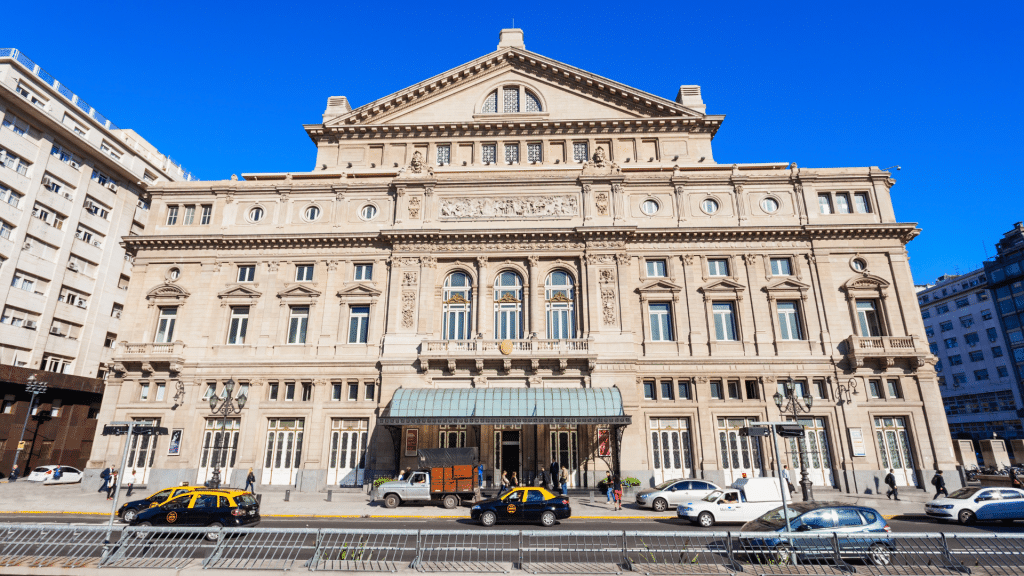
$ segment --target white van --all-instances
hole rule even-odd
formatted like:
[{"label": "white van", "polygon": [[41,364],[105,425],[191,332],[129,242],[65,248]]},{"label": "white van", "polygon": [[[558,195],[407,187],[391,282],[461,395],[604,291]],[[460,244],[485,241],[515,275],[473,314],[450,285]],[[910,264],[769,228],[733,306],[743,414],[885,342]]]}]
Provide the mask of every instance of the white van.
[{"label": "white van", "polygon": [[782,506],[782,487],[778,478],[742,478],[734,483],[730,488],[714,491],[701,500],[680,504],[677,508],[677,517],[705,527],[710,527],[717,523],[743,523],[756,519],[771,510]]}]

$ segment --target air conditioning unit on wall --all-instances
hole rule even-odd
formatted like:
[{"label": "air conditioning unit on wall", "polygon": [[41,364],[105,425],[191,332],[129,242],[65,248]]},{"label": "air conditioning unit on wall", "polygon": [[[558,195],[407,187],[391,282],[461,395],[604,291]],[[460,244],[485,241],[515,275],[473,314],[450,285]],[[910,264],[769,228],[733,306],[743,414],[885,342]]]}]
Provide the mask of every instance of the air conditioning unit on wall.
[{"label": "air conditioning unit on wall", "polygon": [[50,330],[50,334],[61,336],[60,328],[56,326],[52,326]]}]

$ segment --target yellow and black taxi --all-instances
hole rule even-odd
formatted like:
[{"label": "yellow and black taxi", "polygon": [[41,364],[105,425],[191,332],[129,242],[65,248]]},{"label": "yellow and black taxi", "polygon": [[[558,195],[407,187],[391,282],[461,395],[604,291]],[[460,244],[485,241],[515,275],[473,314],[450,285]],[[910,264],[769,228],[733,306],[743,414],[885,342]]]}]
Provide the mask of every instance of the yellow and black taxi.
[{"label": "yellow and black taxi", "polygon": [[539,522],[545,526],[553,526],[557,520],[566,519],[572,515],[568,497],[556,495],[541,487],[526,487],[516,488],[499,497],[481,502],[471,509],[471,518],[484,526],[492,526],[498,522],[516,523],[531,522]]},{"label": "yellow and black taxi", "polygon": [[126,502],[117,510],[117,515],[126,522],[131,523],[136,517],[140,511],[153,507],[159,506],[172,499],[197,490],[204,489],[204,486],[181,486],[163,489],[143,499]]},{"label": "yellow and black taxi", "polygon": [[[251,493],[240,490],[218,489],[208,489],[204,488],[173,498],[161,505],[140,511],[130,525],[135,526],[176,526],[195,527],[200,526],[221,527],[253,526],[260,522],[259,505],[256,499]],[[205,537],[210,540],[217,540],[220,532],[212,531]]]}]

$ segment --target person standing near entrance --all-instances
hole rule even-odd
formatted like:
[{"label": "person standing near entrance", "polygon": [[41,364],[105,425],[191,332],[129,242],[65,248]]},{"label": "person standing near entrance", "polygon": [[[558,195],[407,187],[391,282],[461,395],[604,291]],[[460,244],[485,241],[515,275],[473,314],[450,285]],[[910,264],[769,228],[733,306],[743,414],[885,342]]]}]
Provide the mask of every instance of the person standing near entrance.
[{"label": "person standing near entrance", "polygon": [[790,494],[792,494],[796,491],[791,481],[790,472],[788,468],[788,465],[784,465],[782,472],[782,475],[787,484],[787,487]]},{"label": "person standing near entrance", "polygon": [[116,492],[118,477],[118,472],[116,468],[112,468],[110,475],[110,484],[108,488],[107,495],[107,500],[113,500],[114,494]]},{"label": "person standing near entrance", "polygon": [[484,466],[482,462],[480,462],[477,467],[478,479],[478,485],[482,490],[484,486]]},{"label": "person standing near entrance", "polygon": [[515,488],[519,486],[519,482],[516,471],[513,471],[512,474],[510,481],[510,486],[511,488]]},{"label": "person standing near entrance", "polygon": [[561,496],[567,496],[568,476],[568,472],[567,468],[563,466],[560,471],[559,480],[561,491]]},{"label": "person standing near entrance", "polygon": [[887,492],[887,498],[891,499],[895,496],[895,500],[899,501],[898,494],[898,489],[896,484],[896,480],[894,474],[894,469],[890,469],[887,475],[884,480],[884,483],[890,488]]},{"label": "person standing near entrance", "polygon": [[254,491],[254,485],[255,477],[254,473],[253,468],[249,468],[248,473],[246,479],[245,491],[250,492]]},{"label": "person standing near entrance", "polygon": [[128,488],[127,487],[126,497],[130,497],[134,484],[137,480],[137,471],[133,469],[127,478]]},{"label": "person standing near entrance", "polygon": [[948,492],[945,485],[945,481],[941,470],[937,470],[935,475],[932,480],[932,484],[936,489],[936,493],[933,500],[939,498],[940,493],[941,494],[948,497]]},{"label": "person standing near entrance", "polygon": [[11,472],[9,476],[9,483],[11,483],[15,482],[18,478],[18,466],[16,463],[13,467]]},{"label": "person standing near entrance", "polygon": [[558,462],[553,459],[551,464],[549,468],[549,475],[550,489],[554,491],[556,484],[558,477],[559,479],[560,468],[561,468]]},{"label": "person standing near entrance", "polygon": [[599,489],[606,494],[606,504],[611,503],[613,498],[612,479],[611,473],[612,472],[608,471],[605,478],[599,483]]},{"label": "person standing near entrance", "polygon": [[507,475],[507,471],[502,470],[501,479],[501,490],[500,494],[504,494],[510,490],[510,481]]}]

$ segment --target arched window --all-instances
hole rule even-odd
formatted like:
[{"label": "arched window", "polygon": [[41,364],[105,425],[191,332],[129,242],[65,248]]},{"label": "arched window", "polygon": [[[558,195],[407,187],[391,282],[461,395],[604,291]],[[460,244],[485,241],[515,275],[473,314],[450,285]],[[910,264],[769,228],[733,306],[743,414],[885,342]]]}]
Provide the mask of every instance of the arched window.
[{"label": "arched window", "polygon": [[462,272],[454,272],[446,278],[443,289],[443,338],[449,340],[464,340],[470,338],[471,330],[471,305],[472,299],[471,280],[469,276]]},{"label": "arched window", "polygon": [[576,337],[575,327],[574,294],[573,278],[564,270],[557,270],[550,273],[545,282],[545,303],[547,318],[547,339],[567,339]]},{"label": "arched window", "polygon": [[542,112],[540,100],[535,94],[520,86],[513,85],[502,87],[491,92],[485,100],[481,112],[485,114],[510,114],[523,112],[530,113],[537,113]]},{"label": "arched window", "polygon": [[511,339],[523,339],[522,305],[523,283],[521,278],[516,272],[504,271],[499,274],[495,281],[494,288],[494,307],[495,317],[494,322],[495,338],[500,340]]}]

